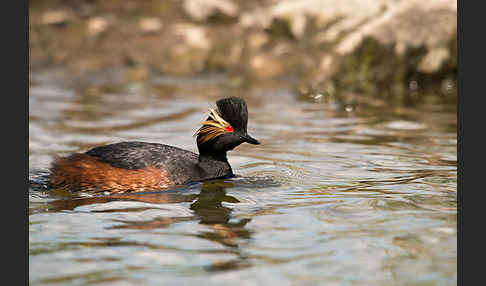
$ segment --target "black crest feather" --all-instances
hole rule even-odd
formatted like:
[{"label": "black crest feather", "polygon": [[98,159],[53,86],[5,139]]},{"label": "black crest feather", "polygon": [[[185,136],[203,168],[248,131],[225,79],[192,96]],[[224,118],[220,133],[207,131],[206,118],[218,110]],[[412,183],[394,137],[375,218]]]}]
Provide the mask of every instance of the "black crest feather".
[{"label": "black crest feather", "polygon": [[222,118],[231,124],[232,127],[238,130],[245,132],[247,131],[248,113],[246,102],[242,98],[236,97],[227,97],[229,98],[224,98],[217,101],[216,104],[219,112]]}]

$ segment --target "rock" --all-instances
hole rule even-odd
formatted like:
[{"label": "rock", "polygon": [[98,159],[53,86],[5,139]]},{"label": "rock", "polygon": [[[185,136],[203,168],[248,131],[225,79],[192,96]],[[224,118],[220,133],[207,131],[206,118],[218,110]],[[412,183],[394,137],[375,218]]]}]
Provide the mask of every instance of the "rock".
[{"label": "rock", "polygon": [[229,0],[185,0],[183,3],[183,9],[193,20],[198,21],[204,21],[208,20],[212,16],[217,15],[218,13],[230,18],[234,18],[238,16],[239,10],[238,6]]},{"label": "rock", "polygon": [[98,35],[102,33],[108,28],[109,24],[108,20],[103,17],[99,16],[97,16],[88,20],[87,27],[87,31],[90,36],[94,36]]},{"label": "rock", "polygon": [[207,34],[206,27],[182,23],[184,24],[176,24],[170,29],[173,35],[182,37],[182,41],[179,40],[177,43],[171,46],[169,59],[164,63],[163,72],[173,73],[180,75],[188,75],[195,72],[202,72],[206,67],[210,52],[213,46],[211,41]]},{"label": "rock", "polygon": [[241,14],[239,20],[239,25],[244,28],[265,28],[269,26],[272,19],[269,18],[267,10],[263,9],[255,9],[257,10],[252,10],[248,12],[244,13]]},{"label": "rock", "polygon": [[208,50],[188,46],[185,44],[178,44],[174,45],[170,51],[170,58],[164,62],[164,66],[162,67],[162,71],[172,74],[181,75],[189,75],[203,71],[205,69],[208,56]]},{"label": "rock", "polygon": [[320,61],[319,69],[324,72],[329,74],[333,66],[334,60],[334,59],[331,55],[327,54],[323,56]]},{"label": "rock", "polygon": [[[338,89],[346,88],[372,93],[379,93],[381,87],[392,93],[404,90],[398,86],[411,80],[410,76],[420,73],[425,74],[432,74],[442,71],[449,72],[456,67],[454,40],[457,34],[457,2],[453,0],[422,1],[418,0],[348,0],[344,1],[322,0],[285,0],[274,2],[263,8],[259,7],[241,14],[239,25],[248,31],[267,31],[272,45],[278,46],[282,35],[289,34],[293,36],[296,44],[288,49],[289,53],[274,53],[275,56],[297,55],[302,52],[300,63],[304,63],[306,59],[313,58],[316,64],[308,68],[316,67],[310,73],[309,80],[317,78],[324,82],[334,81]],[[297,48],[301,43],[309,48],[300,50]],[[256,58],[253,66],[259,66],[260,60]],[[288,33],[281,33],[281,29],[287,27]],[[284,66],[291,61],[285,59]],[[251,47],[252,37],[248,39]]]},{"label": "rock", "polygon": [[206,33],[206,29],[203,27],[190,24],[178,24],[173,27],[173,33],[183,37],[185,42],[188,46],[205,50],[209,50],[212,46],[211,42]]},{"label": "rock", "polygon": [[260,48],[268,42],[268,40],[269,40],[267,35],[263,33],[256,33],[249,35],[248,41],[249,45],[252,49],[256,50]]},{"label": "rock", "polygon": [[141,29],[144,34],[155,34],[159,32],[162,27],[162,23],[160,19],[156,17],[146,17],[139,20],[138,25],[140,29]]},{"label": "rock", "polygon": [[246,27],[259,27],[268,29],[274,21],[283,21],[287,24],[292,35],[298,39],[302,38],[304,34],[310,18],[314,19],[319,27],[325,27],[334,22],[341,19],[340,27],[344,30],[356,27],[365,20],[378,14],[381,10],[383,0],[350,0],[337,2],[330,0],[285,0],[280,1],[264,10],[258,9],[242,14],[240,23]]},{"label": "rock", "polygon": [[441,68],[442,64],[446,60],[450,57],[450,54],[448,50],[444,48],[439,48],[431,50],[424,56],[424,57],[421,61],[418,66],[418,70],[425,73],[433,73],[437,71]]},{"label": "rock", "polygon": [[451,56],[442,49],[440,53],[438,48],[445,48],[450,40],[456,33],[457,2],[453,0],[438,0],[432,1],[410,0],[404,1],[382,0],[350,0],[337,2],[332,0],[283,0],[271,5],[265,9],[257,9],[242,14],[240,24],[246,28],[259,28],[268,29],[275,20],[283,21],[288,25],[290,33],[297,39],[303,38],[309,18],[314,19],[319,29],[319,33],[315,37],[316,43],[330,43],[337,46],[333,51],[337,56],[344,56],[354,52],[361,44],[364,38],[369,37],[374,39],[383,44],[396,46],[396,54],[401,55],[410,48],[424,47],[428,50],[437,50],[432,54],[428,55],[420,69],[434,71],[438,68],[424,68],[429,63],[435,58],[433,66],[437,67]]},{"label": "rock", "polygon": [[[441,84],[445,78],[455,79],[456,69],[457,2],[453,0],[432,0],[428,1],[410,0],[270,0],[245,2],[232,0],[185,0],[181,1],[163,1],[157,5],[157,17],[147,16],[147,6],[153,7],[143,1],[130,1],[123,5],[99,4],[97,0],[87,6],[91,7],[88,14],[68,4],[59,5],[55,11],[44,8],[33,8],[31,12],[30,53],[32,62],[42,63],[51,61],[55,63],[94,67],[106,65],[144,66],[167,73],[186,74],[209,71],[240,72],[251,79],[258,78],[267,79],[285,74],[292,75],[317,87],[327,90],[327,86],[334,86],[336,92],[376,94],[395,94],[399,91],[409,92],[408,82],[416,82],[422,91],[425,85],[434,82]],[[83,45],[84,37],[79,37],[78,32],[87,32],[90,36],[105,35],[92,40],[90,45]],[[52,29],[49,25],[62,25],[73,22],[62,29]],[[134,18],[121,16],[127,11],[139,16]],[[140,38],[140,34],[157,36]]]},{"label": "rock", "polygon": [[57,10],[53,11],[50,11],[46,12],[42,15],[41,22],[46,25],[61,25],[67,23],[71,18],[71,17],[70,13],[64,10]]},{"label": "rock", "polygon": [[401,1],[393,5],[391,3],[388,9],[383,13],[351,32],[341,41],[336,49],[337,53],[343,55],[353,52],[361,43],[364,37],[370,37],[375,39],[384,44],[392,44],[396,46],[396,53],[403,54],[409,47],[416,48],[422,46],[431,49],[446,45],[456,32],[457,5],[455,0],[441,0],[424,2],[419,0],[410,0],[408,1]]},{"label": "rock", "polygon": [[250,67],[253,77],[258,80],[263,80],[275,77],[281,75],[285,71],[283,66],[281,62],[270,55],[260,54],[253,57],[250,61]]}]

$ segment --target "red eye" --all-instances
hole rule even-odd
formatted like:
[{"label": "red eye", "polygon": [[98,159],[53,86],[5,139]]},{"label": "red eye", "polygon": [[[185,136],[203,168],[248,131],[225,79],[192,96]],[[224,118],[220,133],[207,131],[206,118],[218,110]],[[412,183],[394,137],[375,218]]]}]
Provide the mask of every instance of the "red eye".
[{"label": "red eye", "polygon": [[228,125],[226,128],[226,131],[229,132],[233,132],[233,130],[234,130],[232,126]]}]

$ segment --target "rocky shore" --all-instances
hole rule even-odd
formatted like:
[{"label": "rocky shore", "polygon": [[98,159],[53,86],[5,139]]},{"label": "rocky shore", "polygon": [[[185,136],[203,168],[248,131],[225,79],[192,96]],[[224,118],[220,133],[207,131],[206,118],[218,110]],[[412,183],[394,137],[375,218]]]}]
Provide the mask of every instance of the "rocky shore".
[{"label": "rocky shore", "polygon": [[74,73],[85,73],[102,69],[121,68],[132,69],[137,78],[149,77],[153,73],[176,75],[195,75],[204,72],[225,72],[252,82],[266,81],[290,76],[297,79],[296,87],[303,94],[317,94],[339,92],[358,94],[378,94],[388,97],[414,89],[455,85],[457,34],[457,3],[453,0],[350,0],[342,1],[320,0],[284,0],[280,1],[262,0],[238,1],[234,0],[132,1],[89,1],[31,0],[30,4],[29,57],[31,69],[54,65],[65,66]]}]

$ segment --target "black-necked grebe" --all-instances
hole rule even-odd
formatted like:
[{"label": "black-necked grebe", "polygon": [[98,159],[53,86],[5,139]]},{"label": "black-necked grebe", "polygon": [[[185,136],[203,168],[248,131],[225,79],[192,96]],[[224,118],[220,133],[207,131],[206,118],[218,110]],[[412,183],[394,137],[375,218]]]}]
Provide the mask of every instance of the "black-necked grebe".
[{"label": "black-necked grebe", "polygon": [[231,97],[218,100],[216,109],[211,108],[207,119],[202,122],[202,126],[195,133],[199,154],[171,146],[156,143],[134,142],[123,142],[97,147],[83,153],[78,153],[62,158],[58,158],[52,163],[49,184],[51,188],[60,188],[75,192],[79,191],[119,193],[162,190],[171,186],[233,176],[232,169],[228,162],[226,153],[244,142],[252,144],[261,144],[256,140],[247,134],[248,111],[246,103],[242,98]]}]

